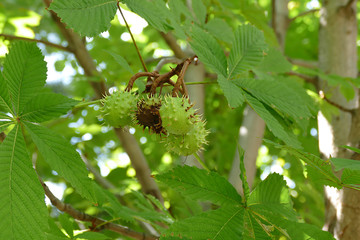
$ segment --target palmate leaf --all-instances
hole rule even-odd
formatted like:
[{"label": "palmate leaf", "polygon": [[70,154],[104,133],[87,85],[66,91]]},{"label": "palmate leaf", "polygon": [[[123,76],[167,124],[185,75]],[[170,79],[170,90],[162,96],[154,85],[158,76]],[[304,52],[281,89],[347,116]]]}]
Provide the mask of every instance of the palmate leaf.
[{"label": "palmate leaf", "polygon": [[19,41],[14,43],[5,59],[3,75],[8,87],[15,113],[19,116],[28,100],[30,99],[39,92],[39,91],[45,84],[47,68],[46,69],[46,64],[39,48],[34,43]]},{"label": "palmate leaf", "polygon": [[276,108],[281,112],[287,114],[295,119],[300,118],[307,118],[311,116],[311,114],[306,104],[303,104],[303,100],[296,92],[279,81],[266,80],[256,79],[247,78],[247,79],[242,78],[233,80],[233,83],[251,93],[254,97],[270,106],[274,106]]},{"label": "palmate leaf", "polygon": [[1,121],[0,124],[0,132],[1,132],[13,124],[15,123],[12,121]]},{"label": "palmate leaf", "polygon": [[33,122],[38,122],[38,123],[50,120],[58,117],[66,113],[70,109],[76,105],[79,101],[74,100],[63,95],[50,92],[40,93],[34,97],[27,103],[21,116],[22,120],[27,120]]},{"label": "palmate leaf", "polygon": [[243,232],[244,239],[250,240],[251,239],[258,240],[256,239],[267,240],[272,240],[273,238],[269,232],[268,231],[269,229],[262,223],[260,219],[256,218],[251,214],[250,215],[249,211],[245,211],[244,224],[245,226],[249,226],[244,228],[244,234]]},{"label": "palmate leaf", "polygon": [[207,10],[205,5],[204,5],[202,0],[197,0],[199,1],[192,1],[192,10],[193,10],[198,21],[200,25],[202,25],[204,24],[206,20]]},{"label": "palmate leaf", "polygon": [[261,205],[261,208],[268,208],[273,211],[277,212],[288,219],[297,220],[295,211],[294,211],[288,188],[287,189],[286,183],[281,175],[275,173],[269,175],[264,181],[260,182],[258,186],[252,191],[248,200],[248,206],[254,210],[257,206]]},{"label": "palmate leaf", "polygon": [[16,125],[8,135],[0,146],[0,235],[0,239],[47,239],[45,233],[48,227],[48,218],[47,209],[44,200],[44,192],[35,172],[32,166],[30,158],[27,153],[24,139],[21,132],[20,126]]},{"label": "palmate leaf", "polygon": [[342,173],[341,177],[341,181],[343,184],[350,185],[360,185],[360,170],[354,170],[346,168],[345,168]]},{"label": "palmate leaf", "polygon": [[244,26],[239,26],[235,32],[235,37],[229,58],[229,65],[228,80],[232,79],[238,74],[250,70],[256,66],[262,61],[264,54],[264,50],[266,49],[266,45],[263,34],[260,30],[250,25],[242,25]]},{"label": "palmate leaf", "polygon": [[88,172],[82,159],[73,146],[60,135],[42,126],[32,124],[25,121],[23,123],[25,126],[35,144],[44,158],[48,163],[59,175],[63,177],[84,197],[95,203],[96,201],[92,183],[88,176]]},{"label": "palmate leaf", "polygon": [[183,195],[195,200],[211,201],[212,203],[220,205],[234,205],[241,204],[241,197],[236,191],[234,187],[224,178],[220,176],[214,172],[208,172],[204,170],[193,167],[184,166],[182,167],[177,167],[167,172],[162,174],[156,175],[156,179],[181,192]]},{"label": "palmate leaf", "polygon": [[213,18],[208,21],[205,26],[204,26],[206,30],[216,38],[227,43],[231,44],[233,41],[234,36],[233,31],[232,29],[224,19],[218,18]]},{"label": "palmate leaf", "polygon": [[257,70],[264,72],[268,72],[285,73],[291,71],[292,65],[285,57],[281,52],[281,51],[274,47],[269,47],[269,52],[268,50],[267,54],[261,63],[261,64],[256,67],[256,71]]},{"label": "palmate leaf", "polygon": [[0,111],[12,113],[13,115],[13,111],[10,98],[9,90],[6,82],[4,78],[2,73],[0,71],[0,107]]},{"label": "palmate leaf", "polygon": [[330,160],[333,164],[335,166],[335,170],[338,171],[344,168],[346,168],[354,170],[360,170],[360,161],[351,159],[337,158],[331,158]]},{"label": "palmate leaf", "polygon": [[[243,232],[244,208],[240,207],[229,206],[227,207],[222,207],[216,210],[206,212],[196,216],[188,218],[184,220],[177,222],[170,226],[171,227],[162,234],[160,240],[181,239],[185,239],[200,240],[209,239],[213,240],[242,239]],[[176,238],[171,237],[175,236]]]},{"label": "palmate leaf", "polygon": [[220,86],[223,91],[226,98],[230,107],[235,108],[241,106],[245,101],[245,97],[242,89],[237,86],[234,81],[228,80],[223,76],[221,75],[219,75],[217,80]]},{"label": "palmate leaf", "polygon": [[287,144],[296,148],[301,148],[300,144],[294,135],[290,132],[286,131],[282,125],[276,117],[275,117],[277,113],[263,103],[258,100],[253,96],[245,91],[244,90],[244,94],[248,103],[261,118],[266,122],[267,126],[272,133]]},{"label": "palmate leaf", "polygon": [[55,0],[50,4],[49,10],[52,10],[57,13],[57,14],[65,24],[71,28],[82,35],[92,37],[97,35],[109,29],[111,24],[110,22],[114,17],[117,10],[117,0]]},{"label": "palmate leaf", "polygon": [[227,76],[227,62],[226,57],[222,48],[212,36],[208,33],[199,28],[194,26],[191,35],[190,45],[197,55],[202,62],[219,75]]}]

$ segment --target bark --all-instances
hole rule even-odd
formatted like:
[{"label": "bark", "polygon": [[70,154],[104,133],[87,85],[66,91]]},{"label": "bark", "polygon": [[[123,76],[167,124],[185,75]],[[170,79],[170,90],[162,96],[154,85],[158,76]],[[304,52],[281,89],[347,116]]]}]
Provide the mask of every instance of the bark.
[{"label": "bark", "polygon": [[[160,191],[155,181],[151,176],[151,171],[147,162],[134,136],[130,134],[125,130],[115,129],[116,134],[129,157],[132,165],[136,171],[136,175],[142,187],[142,190],[147,194],[151,194],[158,198],[161,201],[163,201]],[[100,76],[100,74],[97,70],[94,61],[87,50],[84,40],[78,34],[67,28],[64,25],[53,11],[50,11],[52,17],[58,26],[68,43],[69,47],[75,56],[87,76]],[[103,80],[99,82],[90,82],[98,98],[102,98],[107,91]],[[44,0],[46,6],[50,6],[51,0]]]},{"label": "bark", "polygon": [[[258,150],[261,145],[262,140],[265,129],[265,123],[249,106],[244,113],[244,117],[242,125],[240,128],[239,137],[239,144],[245,151],[244,161],[248,183],[251,187],[256,174],[256,161],[258,154]],[[272,26],[275,32],[281,49],[284,48],[286,32],[289,22],[287,4],[289,0],[272,0]],[[242,195],[242,183],[239,177],[240,171],[240,161],[238,151],[236,151],[229,177],[229,181],[237,190]]]},{"label": "bark", "polygon": [[[356,45],[357,35],[356,1],[351,1],[349,5],[349,0],[324,0],[320,19],[319,44],[319,68],[327,74],[334,74],[346,77],[356,78],[357,74],[357,49]],[[348,111],[344,111],[341,109],[356,109],[359,105],[358,89],[354,89],[356,93],[354,99],[347,101],[341,93],[338,87],[329,86],[324,80],[320,79],[319,84],[320,89],[334,105],[339,106],[339,114],[328,119],[320,112],[318,116],[319,142],[320,153],[326,158],[332,157],[351,158],[352,153],[340,147],[342,145],[357,145],[360,135],[359,129],[353,129],[358,126],[359,120],[358,110],[352,114]],[[349,189],[344,189],[338,190],[327,187],[325,188],[326,202],[326,221],[323,229],[332,233],[336,239],[340,239],[344,240],[357,238],[360,234],[360,192]]]},{"label": "bark", "polygon": [[[241,147],[245,150],[244,161],[248,183],[250,188],[252,187],[255,178],[256,172],[256,161],[258,153],[258,150],[261,145],[265,129],[265,123],[257,114],[253,109],[248,106],[244,112],[244,119],[241,127],[239,133],[239,143]],[[229,180],[240,194],[243,194],[243,190],[242,183],[239,176],[240,174],[240,160],[238,151],[236,151],[231,170],[229,176]]]}]

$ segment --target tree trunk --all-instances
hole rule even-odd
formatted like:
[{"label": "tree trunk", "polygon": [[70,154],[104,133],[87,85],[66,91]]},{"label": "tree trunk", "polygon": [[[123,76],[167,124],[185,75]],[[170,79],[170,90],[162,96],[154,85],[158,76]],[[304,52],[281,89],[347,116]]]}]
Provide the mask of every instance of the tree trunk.
[{"label": "tree trunk", "polygon": [[[334,74],[345,77],[357,78],[357,45],[356,47],[357,34],[356,1],[342,0],[324,0],[321,12],[319,38],[319,64],[320,70],[327,74]],[[355,95],[354,99],[347,101],[341,93],[338,87],[329,86],[325,80],[320,79],[319,83],[319,87],[330,103],[339,108],[339,114],[335,115],[328,119],[320,112],[318,116],[319,142],[320,151],[324,158],[334,157],[347,158],[352,158],[351,152],[339,147],[342,145],[351,145],[358,144],[359,136],[359,129],[354,129],[354,126],[358,127],[356,121],[359,117],[356,110],[354,115],[349,111],[358,108],[358,90],[355,88]],[[348,240],[353,239],[358,239],[360,235],[360,192],[355,190],[345,189],[338,190],[328,187],[325,188],[326,202],[326,221],[323,229],[332,233],[336,239]]]},{"label": "tree trunk", "polygon": [[[239,144],[245,151],[244,162],[247,176],[247,180],[251,189],[256,173],[256,161],[258,154],[258,150],[261,145],[262,140],[265,129],[265,122],[256,114],[254,110],[247,106],[245,111],[242,125],[239,132]],[[272,26],[276,34],[281,51],[284,49],[286,33],[289,22],[287,5],[289,0],[272,0]],[[237,190],[241,195],[243,191],[241,181],[239,177],[240,171],[239,165],[240,163],[238,151],[236,151],[229,177],[229,181]]]}]

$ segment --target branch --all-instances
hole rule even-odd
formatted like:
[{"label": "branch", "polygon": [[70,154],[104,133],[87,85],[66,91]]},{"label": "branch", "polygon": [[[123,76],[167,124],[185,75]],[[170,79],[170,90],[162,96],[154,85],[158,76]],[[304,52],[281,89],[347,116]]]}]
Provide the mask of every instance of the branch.
[{"label": "branch", "polygon": [[136,43],[135,39],[127,22],[125,18],[125,16],[124,16],[119,4],[120,4],[118,0],[117,5],[117,7],[123,19],[127,29],[131,37],[133,43],[136,49],[136,51],[140,60],[141,63],[143,67],[145,72],[149,72],[145,64],[138,47]]},{"label": "branch", "polygon": [[174,53],[174,54],[177,58],[182,59],[187,58],[187,56],[178,44],[177,45],[176,39],[170,32],[165,34],[166,33],[160,32],[160,34],[163,38],[167,44]]},{"label": "branch", "polygon": [[288,61],[293,64],[299,66],[309,68],[318,68],[318,62],[316,61],[308,61],[301,59],[295,59],[287,58]]},{"label": "branch", "polygon": [[73,53],[73,52],[70,47],[65,47],[61,45],[49,42],[49,41],[35,39],[23,37],[16,36],[12,35],[4,34],[0,34],[0,37],[4,37],[5,39],[12,40],[22,40],[32,42],[36,42],[44,44],[51,47],[57,48],[61,50]]},{"label": "branch", "polygon": [[41,183],[46,195],[54,206],[61,211],[67,213],[75,219],[86,222],[90,222],[94,225],[96,230],[97,226],[101,225],[101,229],[108,229],[123,235],[124,236],[130,237],[134,239],[149,240],[156,240],[159,238],[148,234],[142,233],[137,232],[127,227],[112,223],[99,218],[94,217],[78,210],[74,208],[69,204],[62,203],[58,198],[56,198],[45,183],[39,178],[39,180]]},{"label": "branch", "polygon": [[[318,12],[320,9],[313,9],[306,11],[298,14],[298,15],[294,17],[289,20],[290,23],[294,21],[298,18],[312,13]],[[351,1],[353,0],[349,0]]]},{"label": "branch", "polygon": [[306,82],[311,83],[315,85],[317,85],[318,77],[311,77],[307,75],[295,72],[291,71],[293,72],[289,72],[285,74],[292,76],[297,76],[305,80]]},{"label": "branch", "polygon": [[325,96],[325,94],[321,89],[319,93],[320,98],[324,99],[327,102],[331,105],[335,106],[335,107],[344,112],[347,112],[353,115],[355,115],[356,111],[356,109],[349,109],[342,106],[335,102],[334,102]]},{"label": "branch", "polygon": [[351,8],[353,3],[357,1],[355,0],[349,0],[347,4],[345,5],[345,9],[348,10]]}]

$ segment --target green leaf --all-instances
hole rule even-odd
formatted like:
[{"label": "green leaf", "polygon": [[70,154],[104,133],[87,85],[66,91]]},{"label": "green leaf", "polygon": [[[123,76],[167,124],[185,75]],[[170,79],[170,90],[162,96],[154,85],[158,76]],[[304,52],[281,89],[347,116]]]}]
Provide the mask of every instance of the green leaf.
[{"label": "green leaf", "polygon": [[14,122],[12,121],[1,121],[0,124],[0,132],[1,132],[10,126],[14,124]]},{"label": "green leaf", "polygon": [[202,62],[215,72],[220,75],[227,76],[227,62],[226,57],[222,48],[212,36],[208,33],[199,28],[194,26],[191,35],[190,45],[197,55]]},{"label": "green leaf", "polygon": [[345,146],[340,146],[342,147],[353,151],[360,154],[360,149],[358,148],[353,147],[344,145]]},{"label": "green leaf", "polygon": [[360,170],[360,161],[351,159],[337,158],[331,158],[330,161],[334,164],[336,172],[344,168],[346,168],[354,170]]},{"label": "green leaf", "polygon": [[106,50],[103,50],[109,53],[119,65],[132,74],[134,74],[134,72],[128,63],[125,58],[119,55]]},{"label": "green leaf", "polygon": [[102,32],[106,31],[110,28],[111,22],[115,15],[117,10],[117,0],[54,0],[50,5],[49,9],[57,13],[57,14],[66,25],[73,29],[77,32],[83,35],[91,37],[98,35]]},{"label": "green leaf", "polygon": [[60,214],[58,218],[59,222],[60,222],[62,227],[71,238],[73,238],[74,235],[73,232],[74,231],[73,224],[69,218],[70,218],[70,216],[66,214]]},{"label": "green leaf", "polygon": [[74,100],[63,95],[50,92],[45,93],[41,93],[37,95],[33,98],[27,103],[21,116],[22,120],[27,120],[33,122],[42,122],[50,120],[58,117],[64,114],[69,110],[75,106],[79,101]]},{"label": "green leaf", "polygon": [[270,108],[255,98],[250,94],[244,91],[244,94],[248,103],[261,118],[266,122],[267,126],[272,133],[277,137],[284,141],[287,144],[296,148],[301,148],[300,144],[294,135],[289,132],[285,130],[281,123],[279,121],[273,114],[277,114],[273,110],[272,113]]},{"label": "green leaf", "polygon": [[269,229],[262,223],[260,219],[254,217],[256,217],[251,212],[247,211],[245,211],[244,225],[249,227],[244,228],[244,239],[256,239],[267,240],[271,240],[273,239],[269,232],[270,229]]},{"label": "green leaf", "polygon": [[346,168],[345,168],[342,173],[341,178],[341,182],[346,185],[360,185],[360,170],[354,170]]},{"label": "green leaf", "polygon": [[46,239],[57,240],[68,240],[69,238],[60,230],[58,226],[55,222],[53,218],[48,218],[49,227],[49,231],[46,233],[48,238]]},{"label": "green leaf", "polygon": [[167,172],[162,174],[156,175],[156,179],[181,192],[183,195],[195,200],[211,201],[212,203],[220,205],[234,205],[241,204],[241,197],[236,191],[234,187],[224,178],[214,172],[208,172],[205,170],[199,169],[195,167],[184,166],[182,167],[177,167]]},{"label": "green leaf", "polygon": [[296,220],[296,214],[293,209],[293,205],[291,199],[286,183],[281,175],[274,173],[268,176],[264,181],[260,182],[258,186],[252,191],[248,200],[248,206],[252,208],[257,205],[261,205],[261,207],[268,207],[275,212],[277,212],[283,216],[287,217],[287,219],[291,219]]},{"label": "green leaf", "polygon": [[311,116],[311,114],[306,104],[303,104],[303,100],[295,91],[279,81],[266,80],[246,78],[232,80],[236,85],[251,93],[255,97],[259,100],[274,108],[277,108],[280,112],[285,113],[289,115],[294,119],[303,118],[307,118]]},{"label": "green leaf", "polygon": [[268,16],[265,16],[265,12],[264,8],[258,7],[260,6],[256,3],[252,1],[240,1],[241,7],[240,6],[241,13],[248,21],[259,29],[263,32],[267,42],[271,45],[273,46],[277,46],[278,45],[278,41],[276,36],[272,27],[269,26]]},{"label": "green leaf", "polygon": [[200,25],[204,24],[206,20],[207,11],[206,7],[203,3],[202,0],[195,0],[197,1],[192,1],[192,10],[193,10]]},{"label": "green leaf", "polygon": [[44,191],[32,166],[32,164],[27,152],[25,142],[21,132],[20,126],[16,125],[8,135],[0,146],[0,220],[0,227],[1,239],[46,239],[45,233],[48,227],[48,215],[46,206],[44,200]]},{"label": "green leaf", "polygon": [[42,126],[32,124],[27,122],[23,122],[30,135],[43,157],[48,163],[59,175],[63,177],[84,197],[95,203],[96,201],[91,181],[88,177],[88,172],[80,156],[73,146],[60,135]]},{"label": "green leaf", "polygon": [[240,177],[242,182],[243,190],[244,194],[245,202],[247,202],[250,194],[250,190],[249,185],[247,181],[246,170],[244,162],[244,157],[245,153],[240,144],[237,145],[238,149],[240,161]]},{"label": "green leaf", "polygon": [[0,71],[0,87],[1,85],[0,92],[0,111],[12,113],[13,114],[12,104],[11,103],[10,99],[10,95],[8,87],[6,82],[4,78],[2,73]]},{"label": "green leaf", "polygon": [[182,220],[171,225],[169,229],[165,231],[160,239],[161,240],[174,239],[170,237],[172,236],[183,238],[183,237],[195,240],[200,240],[209,239],[213,240],[242,239],[243,231],[244,208],[240,207],[232,207],[223,207],[216,210],[206,212],[199,215]]},{"label": "green leaf", "polygon": [[38,93],[40,89],[44,86],[46,79],[46,70],[47,72],[46,64],[40,50],[34,43],[19,41],[14,43],[5,59],[3,75],[9,89],[15,113],[19,115],[23,109],[28,100]]},{"label": "green leaf", "polygon": [[220,75],[219,75],[217,80],[220,86],[223,91],[226,98],[228,102],[230,107],[235,108],[241,106],[245,101],[243,90],[236,85],[234,84],[236,83],[230,80],[227,80],[224,76]]},{"label": "green leaf", "polygon": [[323,231],[318,227],[309,224],[297,222],[285,222],[287,231],[293,240],[305,240],[303,239],[310,240],[320,240],[318,239],[325,240],[335,240],[335,239],[329,232]]},{"label": "green leaf", "polygon": [[256,71],[257,70],[264,72],[267,72],[284,73],[291,71],[292,67],[292,64],[287,61],[287,60],[281,52],[277,48],[273,47],[269,47],[269,52],[268,50],[267,54],[261,63],[261,64],[256,67]]},{"label": "green leaf", "polygon": [[256,28],[250,25],[242,25],[244,26],[239,26],[235,32],[235,37],[229,58],[229,73],[227,78],[230,79],[234,78],[238,74],[250,70],[258,65],[262,61],[266,47],[264,37],[262,32]]},{"label": "green leaf", "polygon": [[165,33],[171,29],[170,25],[166,22],[167,17],[169,16],[169,12],[165,5],[166,4],[162,1],[156,0],[151,1],[145,0],[140,1],[138,0],[123,0],[130,9],[132,11],[136,13],[146,20],[150,25],[154,27],[158,30]]},{"label": "green leaf", "polygon": [[218,18],[213,18],[207,22],[205,26],[206,30],[218,39],[227,43],[232,43],[234,38],[233,31],[231,27],[229,26],[225,20]]}]

